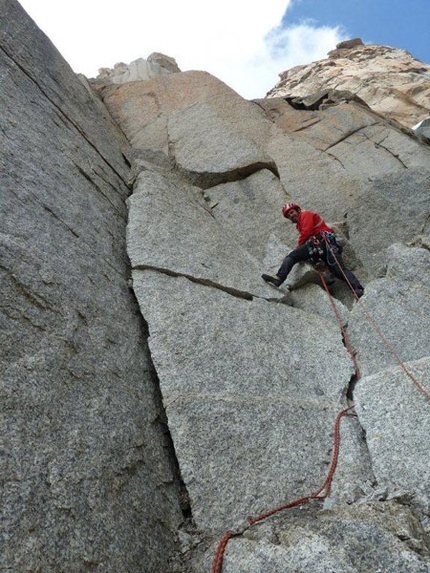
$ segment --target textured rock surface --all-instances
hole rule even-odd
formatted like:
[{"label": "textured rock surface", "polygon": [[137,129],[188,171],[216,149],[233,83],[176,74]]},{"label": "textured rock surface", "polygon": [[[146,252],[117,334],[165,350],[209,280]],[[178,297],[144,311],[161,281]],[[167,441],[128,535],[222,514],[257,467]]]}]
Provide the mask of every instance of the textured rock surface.
[{"label": "textured rock surface", "polygon": [[[163,151],[170,161],[189,166],[190,161],[197,161],[198,169],[187,169],[186,173],[194,173],[193,180],[205,187],[247,175],[252,170],[263,167],[269,156],[272,161],[267,165],[274,173],[279,172],[281,184],[288,194],[301,203],[323,213],[327,221],[345,221],[351,252],[346,259],[364,281],[367,275],[376,276],[385,262],[385,250],[392,241],[394,227],[400,240],[411,241],[413,232],[426,224],[426,206],[430,185],[430,149],[386,122],[366,108],[355,104],[340,104],[333,108],[321,111],[297,111],[284,102],[273,108],[272,99],[258,101],[259,107],[245,101],[218,80],[202,72],[187,72],[145,82],[135,82],[102,90],[103,99],[135,148],[142,149],[152,148]],[[191,159],[190,146],[196,148],[195,122],[190,123],[181,118],[195,117],[193,110],[201,109],[209,120],[205,138],[204,150],[197,149],[196,160]],[[279,230],[275,232],[267,248],[270,252],[265,262],[274,268],[286,253],[286,243],[277,238]],[[249,199],[235,203],[233,214],[226,214],[243,228],[249,223],[250,205],[256,206]],[[260,148],[260,158],[252,161],[234,151],[235,141],[242,141],[245,149]],[[224,141],[231,153],[224,165],[216,163],[219,153],[211,151]],[[184,127],[179,144],[171,131],[178,122]],[[206,192],[212,203],[218,202],[216,187],[212,187]],[[285,237],[291,236],[290,247],[295,243],[294,230],[287,227]],[[271,228],[280,228],[281,222],[276,223],[273,210]],[[270,123],[259,108],[263,108],[275,123]],[[214,216],[224,208],[221,204],[226,198],[213,211]],[[369,204],[375,205],[375,217],[369,212]],[[291,116],[295,118],[293,131],[289,128]],[[228,132],[223,129],[226,121],[229,126]],[[212,133],[215,146],[210,147]],[[231,193],[226,187],[226,197]]]},{"label": "textured rock surface", "polygon": [[[127,571],[131,573],[198,573],[208,571],[222,533],[252,516],[317,490],[324,482],[336,445],[333,423],[336,413],[356,398],[358,416],[342,418],[337,470],[327,500],[274,516],[246,530],[228,544],[223,571],[392,572],[428,573],[428,402],[375,337],[362,312],[368,306],[402,358],[424,386],[428,386],[430,148],[393,120],[387,121],[364,102],[364,88],[303,95],[291,105],[280,97],[249,102],[206,72],[180,72],[173,58],[153,53],[151,78],[146,65],[122,66],[93,81],[77,77],[14,1],[4,2],[0,89],[2,160],[1,297],[1,396],[5,455],[2,461],[5,569],[13,571]],[[344,257],[367,286],[359,305],[340,281],[331,286],[343,325],[348,327],[363,377],[358,382],[339,327],[313,268],[299,265],[289,277],[293,290],[271,288],[261,280],[261,272],[273,272],[298,237],[295,228],[281,217],[280,206],[291,198],[319,212],[349,239]],[[357,42],[339,46],[329,61],[359,50],[354,64],[366,74],[368,48]],[[417,70],[414,77],[418,93],[425,73]]]},{"label": "textured rock surface", "polygon": [[[411,241],[416,233],[428,233],[428,199],[430,191],[430,148],[418,142],[362,106],[352,103],[344,104],[322,111],[296,111],[284,101],[267,99],[259,102],[278,126],[288,134],[289,138],[282,137],[276,132],[266,148],[276,162],[283,185],[290,195],[300,204],[323,213],[326,220],[342,222],[344,226],[343,230],[350,243],[345,259],[363,280],[378,276],[386,263],[386,249],[393,241],[393,236],[402,241]],[[291,124],[290,117],[296,118]],[[374,159],[369,163],[369,156]]]},{"label": "textured rock surface", "polygon": [[139,58],[129,64],[122,63],[116,63],[113,69],[105,68],[100,69],[97,77],[93,82],[99,87],[114,84],[121,84],[134,81],[148,80],[151,78],[180,72],[175,59],[160,53],[152,53],[147,59]]},{"label": "textured rock surface", "polygon": [[280,74],[281,80],[269,93],[267,97],[280,97],[292,99],[316,94],[328,89],[347,90],[357,95],[375,111],[393,119],[410,128],[415,124],[428,116],[429,112],[430,78],[430,66],[419,61],[406,51],[386,46],[370,45],[357,45],[338,49],[329,53],[327,59],[291,69]]},{"label": "textured rock surface", "polygon": [[[360,421],[366,433],[368,446],[372,460],[373,471],[380,487],[385,487],[389,491],[398,490],[407,491],[416,503],[422,505],[427,512],[430,501],[430,470],[428,462],[430,454],[430,443],[428,439],[430,428],[429,404],[424,395],[416,387],[410,377],[398,366],[361,379],[355,389],[356,406]],[[405,363],[406,368],[416,380],[430,392],[430,357],[419,360]]]},{"label": "textured rock surface", "polygon": [[276,172],[275,164],[271,158],[237,130],[233,128],[208,105],[196,104],[171,115],[168,121],[169,144],[172,149],[178,168],[187,175],[190,180],[204,188],[212,187],[216,184],[230,180],[234,180],[264,168],[271,169]]},{"label": "textured rock surface", "polygon": [[135,193],[129,198],[130,212],[128,231],[128,252],[134,268],[154,268],[176,275],[181,274],[251,298],[252,295],[269,296],[272,290],[260,277],[258,263],[245,249],[241,248],[235,232],[230,228],[227,233],[196,198],[196,191],[192,187],[173,183],[161,174],[143,172],[138,179]]},{"label": "textured rock surface", "polygon": [[[430,150],[359,103],[338,102],[336,107],[303,113],[281,103],[274,109],[271,100],[261,101],[254,108],[213,78],[195,72],[103,90],[104,101],[138,150],[153,146],[167,157],[165,164],[157,163],[158,176],[144,172],[136,177],[135,192],[131,197],[128,248],[132,262],[134,288],[150,332],[150,347],[159,378],[172,436],[196,525],[207,534],[221,533],[248,515],[261,512],[286,500],[314,491],[321,483],[329,460],[331,428],[341,394],[346,392],[351,370],[345,372],[336,397],[312,400],[315,388],[306,386],[316,376],[330,381],[340,364],[332,353],[317,348],[330,340],[331,328],[338,329],[323,291],[316,284],[315,273],[307,267],[293,271],[290,283],[299,288],[281,299],[283,292],[259,290],[251,277],[259,278],[258,264],[272,272],[296,241],[296,230],[280,219],[279,207],[290,196],[305,199],[325,209],[327,220],[334,220],[350,240],[345,257],[371,278],[383,271],[386,260],[384,249],[393,241],[393,230],[405,240],[411,240],[418,229],[426,230]],[[377,481],[358,421],[344,425],[339,472],[326,507],[355,503],[373,491]],[[210,144],[226,137],[226,145],[243,137],[245,152],[251,143],[258,146],[260,157],[270,157],[273,164],[245,161],[262,169],[246,174],[236,167],[243,151],[232,145],[224,168],[214,161]],[[413,565],[418,573],[429,565],[415,555],[400,557],[398,546],[385,567]],[[194,128],[199,117],[207,118],[203,149],[194,156],[195,134],[205,130]],[[276,387],[280,371],[287,371],[292,381],[297,373],[301,382],[290,388]],[[329,559],[331,549],[327,549],[325,566],[347,567],[341,555]],[[246,292],[280,300],[286,304],[242,299]],[[219,178],[196,178],[195,173],[210,173],[215,165]],[[337,300],[344,325],[350,321],[349,311]],[[256,546],[244,569],[251,567],[262,548]],[[144,115],[137,111],[156,92],[157,105],[144,106]],[[298,446],[305,453],[298,464],[290,448]],[[311,318],[324,325],[324,334],[306,322]],[[300,355],[301,369],[296,372],[289,361]],[[336,284],[334,290],[350,307],[351,302]],[[318,557],[309,557],[308,565],[318,572]],[[242,557],[233,557],[232,570],[240,570]],[[175,164],[189,183],[181,184],[175,173]],[[197,571],[202,566],[197,552],[191,560]],[[304,408],[306,424],[300,428],[299,407]],[[372,525],[365,524],[362,535],[372,537]],[[300,552],[294,551],[295,566],[301,562]],[[260,111],[265,110],[274,123],[269,124]],[[318,359],[314,366],[308,361],[314,352]],[[369,216],[369,201],[374,207],[374,216]],[[187,162],[200,167],[183,169]],[[361,322],[357,331],[366,338]],[[151,171],[150,162],[140,164]],[[324,448],[322,434],[329,440]],[[312,441],[316,451],[307,449]],[[276,420],[275,427],[266,420]]]},{"label": "textured rock surface", "polygon": [[85,571],[96,568],[105,571],[165,571],[174,548],[177,528],[182,519],[169,456],[156,380],[147,347],[145,328],[127,283],[129,268],[125,247],[126,206],[128,169],[123,155],[129,147],[107,114],[58,53],[15,2],[2,2],[1,21],[2,34],[0,102],[1,188],[0,339],[2,464],[1,468],[2,544],[2,571]]},{"label": "textured rock surface", "polygon": [[[221,532],[247,515],[259,513],[287,498],[298,497],[304,489],[316,490],[328,464],[333,422],[352,373],[349,357],[341,342],[338,327],[322,319],[289,307],[260,300],[246,301],[209,287],[195,284],[184,278],[174,278],[151,271],[133,271],[134,288],[142,310],[148,322],[151,352],[160,381],[166,411],[184,481],[189,491],[194,518],[200,528]],[[306,349],[312,346],[314,350],[309,354]]]},{"label": "textured rock surface", "polygon": [[[292,291],[289,296],[292,306],[299,308],[308,312],[322,316],[329,320],[333,321],[337,324],[336,314],[334,312],[326,293],[321,287],[314,284],[306,284]],[[342,320],[342,325],[347,325],[349,318],[349,311],[347,307],[335,298],[333,301]]]},{"label": "textured rock surface", "polygon": [[395,571],[399,573],[426,573],[428,569],[428,549],[420,540],[422,532],[419,522],[408,508],[393,502],[361,505],[353,509],[346,507],[320,513],[316,515],[296,512],[286,518],[282,528],[278,528],[277,524],[264,526],[257,532],[250,530],[246,535],[251,539],[233,540],[226,554],[223,572],[228,573],[244,573],[252,570],[259,573],[284,571],[288,573],[299,571],[311,571],[315,573],[367,573],[371,571]]},{"label": "textured rock surface", "polygon": [[274,161],[263,147],[271,124],[259,108],[243,99],[219,80],[204,72],[187,72],[145,82],[135,82],[99,90],[111,113],[121,127],[134,148],[144,150],[149,148],[164,152],[192,182],[206,188],[225,182],[243,178],[259,170],[266,168],[278,174]]},{"label": "textured rock surface", "polygon": [[[352,311],[349,324],[349,332],[352,342],[359,351],[360,369],[364,376],[398,364],[396,356],[403,361],[417,360],[429,355],[430,307],[430,252],[426,249],[396,244],[389,248],[389,260],[386,276],[367,285],[365,298],[366,314],[358,306]],[[374,324],[379,328],[380,334],[375,330]]]}]

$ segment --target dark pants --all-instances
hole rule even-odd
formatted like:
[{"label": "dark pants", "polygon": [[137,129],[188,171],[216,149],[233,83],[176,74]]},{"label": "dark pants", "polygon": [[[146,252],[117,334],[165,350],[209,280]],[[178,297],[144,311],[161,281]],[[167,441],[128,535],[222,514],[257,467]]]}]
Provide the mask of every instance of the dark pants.
[{"label": "dark pants", "polygon": [[[330,251],[327,254],[327,244],[324,242],[321,243],[322,254],[318,258],[324,262],[332,273],[339,279],[345,282],[349,281],[354,291],[362,290],[363,288],[356,276],[351,271],[347,269],[341,256],[340,250],[334,253]],[[315,262],[314,256],[307,242],[287,254],[276,275],[284,282],[294,265],[299,262],[307,261],[311,259]]]}]

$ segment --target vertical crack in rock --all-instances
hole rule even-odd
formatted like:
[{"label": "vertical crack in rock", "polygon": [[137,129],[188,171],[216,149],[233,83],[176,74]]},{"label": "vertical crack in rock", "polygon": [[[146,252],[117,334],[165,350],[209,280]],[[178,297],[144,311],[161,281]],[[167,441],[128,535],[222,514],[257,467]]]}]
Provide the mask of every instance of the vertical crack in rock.
[{"label": "vertical crack in rock", "polygon": [[[161,388],[156,368],[153,362],[149,346],[148,344],[150,374],[154,383],[152,388],[154,388],[153,397],[158,414],[153,421],[153,425],[158,425],[164,437],[166,450],[169,463],[173,478],[173,484],[177,492],[179,505],[183,515],[184,520],[192,521],[192,513],[190,504],[188,491],[182,477],[180,467],[173,440],[171,435],[166,412],[163,403]],[[149,336],[149,330],[147,322],[140,312],[142,324],[143,337],[147,340]],[[136,297],[131,289],[132,296]]]},{"label": "vertical crack in rock", "polygon": [[351,378],[348,385],[347,389],[346,394],[347,399],[353,402],[354,398],[353,399],[353,394],[355,387],[356,383],[358,382],[358,378],[356,374],[354,374]]},{"label": "vertical crack in rock", "polygon": [[[96,182],[94,180],[89,173],[87,173],[76,161],[72,161],[75,166],[77,170],[90,184],[94,189],[103,196],[105,200],[109,202],[110,206],[117,212],[119,216],[123,216],[121,212],[115,204]],[[98,173],[98,175],[103,181],[109,185],[112,190],[116,193],[119,193],[115,186],[111,184],[108,180],[102,177]]]},{"label": "vertical crack in rock", "polygon": [[179,462],[176,453],[173,440],[171,436],[170,430],[166,413],[162,402],[162,398],[160,386],[156,370],[151,359],[151,366],[153,378],[155,385],[154,397],[159,414],[153,423],[159,425],[164,436],[167,451],[176,490],[177,489],[179,505],[183,515],[184,519],[192,519],[192,515],[188,492],[181,474]]}]

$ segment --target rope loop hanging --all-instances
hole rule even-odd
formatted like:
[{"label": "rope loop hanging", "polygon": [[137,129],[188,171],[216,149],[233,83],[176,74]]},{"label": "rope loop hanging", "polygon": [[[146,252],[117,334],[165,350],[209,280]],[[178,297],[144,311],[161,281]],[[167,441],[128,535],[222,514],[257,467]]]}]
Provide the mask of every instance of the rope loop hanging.
[{"label": "rope loop hanging", "polygon": [[340,427],[341,419],[347,415],[354,415],[349,412],[355,406],[351,406],[337,413],[334,426],[334,443],[331,461],[328,473],[326,479],[318,490],[312,494],[274,508],[254,518],[248,518],[249,526],[236,533],[229,531],[224,535],[218,545],[212,565],[212,573],[221,573],[225,551],[229,540],[234,536],[241,535],[248,529],[255,524],[268,518],[269,517],[286,509],[303,505],[313,500],[325,500],[330,494],[332,481],[337,467],[340,447]]}]

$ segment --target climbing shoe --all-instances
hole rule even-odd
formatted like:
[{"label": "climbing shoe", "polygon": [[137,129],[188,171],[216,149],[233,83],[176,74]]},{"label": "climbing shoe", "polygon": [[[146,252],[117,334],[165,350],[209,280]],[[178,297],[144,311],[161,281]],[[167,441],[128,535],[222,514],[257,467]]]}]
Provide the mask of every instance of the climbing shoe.
[{"label": "climbing shoe", "polygon": [[362,288],[358,288],[354,290],[355,294],[359,299],[364,293],[364,289]]},{"label": "climbing shoe", "polygon": [[263,274],[262,276],[263,280],[277,287],[279,287],[282,283],[283,282],[280,278],[271,276],[266,274]]}]

